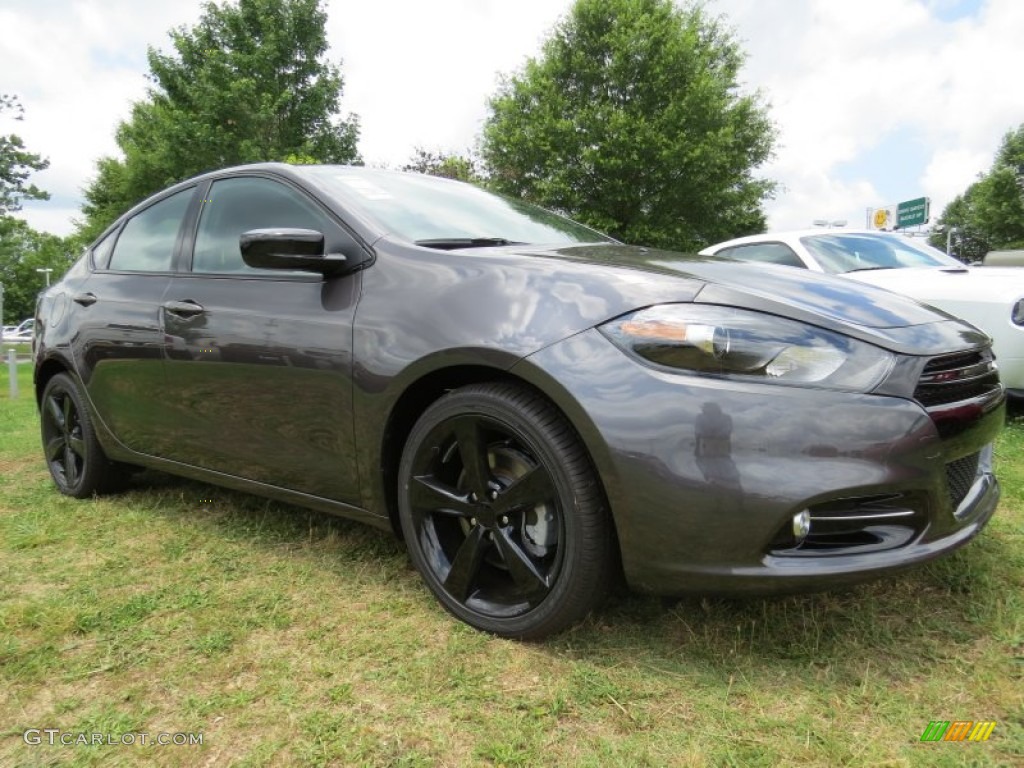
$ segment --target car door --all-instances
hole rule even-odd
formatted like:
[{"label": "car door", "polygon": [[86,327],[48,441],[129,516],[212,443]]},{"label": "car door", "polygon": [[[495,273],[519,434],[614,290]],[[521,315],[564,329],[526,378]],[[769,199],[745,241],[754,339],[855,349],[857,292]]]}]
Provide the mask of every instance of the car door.
[{"label": "car door", "polygon": [[254,228],[311,228],[324,234],[329,253],[349,247],[354,238],[302,190],[267,176],[247,175],[215,179],[203,196],[192,249],[191,263],[174,277],[163,304],[167,385],[177,416],[176,439],[165,457],[225,473],[345,502],[359,501],[353,449],[352,379],[352,322],[361,279],[359,273],[326,279],[319,274],[252,269],[243,262],[239,247],[239,235]]},{"label": "car door", "polygon": [[169,438],[167,413],[164,407],[165,384],[162,358],[163,334],[160,322],[162,297],[170,284],[172,268],[181,244],[187,220],[197,187],[193,185],[158,199],[136,213],[92,248],[93,271],[71,297],[72,326],[78,330],[71,346],[75,365],[95,412],[120,442],[139,453],[161,455],[161,447]]}]

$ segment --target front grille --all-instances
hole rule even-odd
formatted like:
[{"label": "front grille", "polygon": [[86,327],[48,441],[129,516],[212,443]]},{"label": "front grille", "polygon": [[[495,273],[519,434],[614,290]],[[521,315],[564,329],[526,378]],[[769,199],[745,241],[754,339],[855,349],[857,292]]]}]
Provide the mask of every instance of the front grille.
[{"label": "front grille", "polygon": [[1006,397],[999,379],[997,368],[990,349],[984,349],[941,356],[929,360],[923,370],[914,393],[914,398],[926,408],[941,437],[947,438],[962,432],[978,421],[984,415],[999,407]]},{"label": "front grille", "polygon": [[977,476],[980,453],[974,453],[946,464],[946,481],[951,504],[954,511],[959,507],[972,487]]},{"label": "front grille", "polygon": [[927,363],[920,377],[914,396],[925,408],[984,397],[1000,390],[998,373],[990,350],[986,349],[937,357]]}]

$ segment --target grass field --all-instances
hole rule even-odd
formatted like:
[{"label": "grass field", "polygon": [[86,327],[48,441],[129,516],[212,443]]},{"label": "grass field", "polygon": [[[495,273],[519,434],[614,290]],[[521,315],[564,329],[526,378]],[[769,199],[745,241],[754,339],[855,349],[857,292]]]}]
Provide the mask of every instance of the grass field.
[{"label": "grass field", "polygon": [[8,350],[14,350],[19,357],[26,356],[31,353],[31,343],[16,343],[2,342],[0,345],[0,354],[2,354],[3,359],[6,360],[6,355]]},{"label": "grass field", "polygon": [[[41,460],[28,366],[22,366],[21,398],[9,401],[5,370],[0,406],[0,766],[312,766],[316,765],[423,766],[1024,766],[1024,418],[1012,421],[998,443],[998,471],[1005,492],[999,514],[977,540],[951,557],[899,578],[843,593],[745,601],[619,597],[583,625],[543,644],[521,644],[484,636],[449,618],[421,585],[398,542],[385,533],[306,511],[154,473],[143,473],[124,495],[78,502],[57,495]],[[981,743],[922,743],[919,739],[930,720],[997,720],[991,740]],[[135,734],[136,744],[57,745],[26,745],[26,729],[57,729],[66,734]],[[141,733],[202,733],[202,745],[141,745]]]}]

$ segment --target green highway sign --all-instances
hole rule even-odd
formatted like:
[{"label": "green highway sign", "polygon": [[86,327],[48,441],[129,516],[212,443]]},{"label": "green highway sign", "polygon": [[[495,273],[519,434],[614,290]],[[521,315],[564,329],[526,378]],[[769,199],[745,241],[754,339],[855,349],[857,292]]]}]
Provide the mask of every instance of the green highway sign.
[{"label": "green highway sign", "polygon": [[903,228],[923,225],[928,222],[930,210],[930,198],[924,197],[902,202],[897,205],[897,212],[895,224],[895,228]]}]

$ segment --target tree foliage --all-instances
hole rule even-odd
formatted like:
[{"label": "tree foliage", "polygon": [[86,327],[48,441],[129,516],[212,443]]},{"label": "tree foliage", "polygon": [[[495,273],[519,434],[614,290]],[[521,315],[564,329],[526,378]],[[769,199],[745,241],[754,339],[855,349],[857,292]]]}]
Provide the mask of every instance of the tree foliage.
[{"label": "tree foliage", "polygon": [[991,250],[987,236],[977,229],[970,212],[973,205],[972,188],[954,198],[946,207],[936,223],[928,242],[943,251],[949,244],[952,254],[966,262],[973,262],[982,259],[987,252]]},{"label": "tree foliage", "polygon": [[5,323],[15,323],[34,314],[36,296],[45,286],[47,277],[36,269],[51,268],[50,281],[55,281],[63,275],[74,260],[74,254],[65,240],[52,234],[34,231],[24,220],[4,215],[0,220],[0,282],[3,286],[3,314]]},{"label": "tree foliage", "polygon": [[[21,200],[28,199],[46,200],[50,198],[47,193],[27,181],[31,173],[46,169],[49,165],[49,161],[36,154],[27,151],[21,138],[14,133],[7,135],[0,135],[0,218],[21,209]],[[6,112],[11,113],[14,120],[23,120],[23,108],[16,97],[8,94],[0,94],[0,117]]]},{"label": "tree foliage", "polygon": [[482,181],[477,162],[472,155],[463,155],[438,151],[429,151],[421,147],[415,147],[413,156],[407,164],[402,167],[403,171],[420,173],[472,183],[478,183]]},{"label": "tree foliage", "polygon": [[167,185],[205,171],[234,164],[303,158],[330,163],[357,163],[358,118],[339,116],[344,83],[338,65],[327,62],[326,15],[318,0],[239,0],[235,3],[205,3],[201,19],[194,28],[181,27],[171,32],[172,53],[148,49],[151,85],[147,99],[134,105],[130,119],[120,124],[116,138],[124,158],[101,158],[95,179],[85,191],[83,230],[94,236],[126,208]]},{"label": "tree foliage", "polygon": [[627,242],[693,250],[714,241],[764,230],[763,202],[773,195],[774,183],[753,177],[753,171],[770,157],[775,131],[757,95],[740,95],[736,78],[744,57],[730,32],[696,5],[679,7],[670,0],[576,0],[567,17],[554,28],[538,59],[529,59],[522,71],[506,79],[490,103],[490,113],[484,129],[481,149],[492,187],[555,208]]},{"label": "tree foliage", "polygon": [[938,221],[938,230],[931,240],[933,245],[944,248],[947,228],[954,227],[954,252],[962,259],[970,261],[982,258],[989,250],[1024,248],[1024,123],[1007,133],[1003,139],[990,170],[947,205]]},{"label": "tree foliage", "polygon": [[[37,292],[45,286],[45,276],[35,270],[39,268],[52,268],[54,279],[63,274],[70,264],[66,244],[57,236],[36,232],[24,221],[9,214],[20,210],[22,201],[28,199],[44,200],[49,198],[49,194],[27,181],[31,173],[47,168],[50,163],[39,155],[27,151],[21,138],[14,133],[0,136],[0,283],[3,287],[3,322],[17,322],[32,315]],[[0,94],[0,116],[7,112],[13,120],[21,120],[24,111],[18,99],[12,95]]]}]

